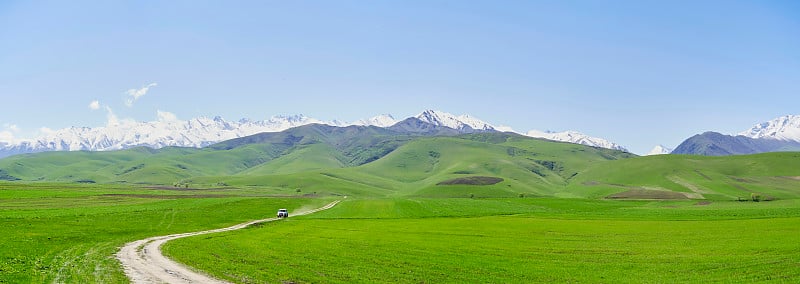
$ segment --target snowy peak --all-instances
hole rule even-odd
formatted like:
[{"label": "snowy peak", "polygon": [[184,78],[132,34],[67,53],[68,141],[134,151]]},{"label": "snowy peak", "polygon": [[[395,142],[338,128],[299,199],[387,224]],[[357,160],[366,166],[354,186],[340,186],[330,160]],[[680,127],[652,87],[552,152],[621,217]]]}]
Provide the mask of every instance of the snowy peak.
[{"label": "snowy peak", "polygon": [[446,112],[431,110],[427,110],[414,117],[424,122],[439,126],[443,126],[459,130],[466,130],[469,128],[476,130],[482,130],[486,131],[495,130],[493,126],[485,122],[467,115],[463,115],[457,116]]},{"label": "snowy peak", "polygon": [[758,124],[743,132],[739,133],[740,135],[756,139],[762,138],[773,139],[788,141],[795,141],[800,142],[800,115],[787,115],[772,120],[770,121]]},{"label": "snowy peak", "polygon": [[626,148],[618,144],[614,143],[602,138],[593,137],[576,131],[569,131],[559,132],[531,130],[526,133],[525,135],[530,137],[539,138],[556,141],[572,143],[617,150],[628,152]]},{"label": "snowy peak", "polygon": [[655,155],[670,154],[673,150],[673,149],[666,147],[662,145],[657,145],[649,152],[645,155]]},{"label": "snowy peak", "polygon": [[357,121],[353,123],[353,125],[366,126],[372,126],[383,127],[385,128],[393,125],[398,122],[392,115],[388,114],[383,114],[367,119],[362,119]]}]

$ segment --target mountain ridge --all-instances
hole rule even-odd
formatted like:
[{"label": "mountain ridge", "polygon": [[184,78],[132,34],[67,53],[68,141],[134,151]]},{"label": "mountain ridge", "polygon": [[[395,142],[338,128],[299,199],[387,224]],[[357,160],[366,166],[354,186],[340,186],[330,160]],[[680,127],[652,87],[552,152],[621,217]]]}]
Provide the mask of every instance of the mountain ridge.
[{"label": "mountain ridge", "polygon": [[710,131],[687,138],[679,146],[674,149],[673,154],[687,154],[712,156],[752,154],[769,152],[800,151],[800,115],[785,115],[765,122],[759,123],[750,128],[735,135],[728,135]]},{"label": "mountain ridge", "polygon": [[556,141],[566,142],[590,146],[630,152],[626,148],[618,144],[602,138],[593,137],[577,131],[565,131],[561,132],[530,130],[525,135],[530,137],[539,138]]},{"label": "mountain ridge", "polygon": [[770,152],[795,151],[800,151],[800,142],[763,138],[752,138],[740,135],[734,136],[709,131],[701,134],[694,135],[683,142],[671,152],[674,154],[686,154],[710,156],[742,155],[747,154],[754,154]]},{"label": "mountain ridge", "polygon": [[[265,132],[279,132],[295,127],[312,124],[321,124],[341,127],[352,126],[373,126],[396,130],[430,134],[453,135],[459,133],[470,133],[496,131],[500,132],[507,131],[518,133],[507,127],[502,126],[498,127],[466,114],[457,115],[435,110],[425,110],[419,114],[399,121],[389,114],[384,114],[351,122],[325,121],[302,115],[277,115],[265,120],[240,119],[235,121],[229,121],[219,116],[211,118],[202,116],[186,120],[179,120],[171,113],[159,111],[157,120],[144,122],[128,121],[119,121],[98,127],[71,127],[53,131],[34,139],[16,141],[16,143],[0,143],[0,158],[18,154],[54,151],[104,151],[128,149],[134,147],[143,146],[157,149],[170,146],[201,148],[223,141]],[[601,138],[592,137],[573,131],[567,131],[568,135],[532,136],[552,140],[627,151],[625,148]],[[535,131],[528,133],[539,133]]]}]

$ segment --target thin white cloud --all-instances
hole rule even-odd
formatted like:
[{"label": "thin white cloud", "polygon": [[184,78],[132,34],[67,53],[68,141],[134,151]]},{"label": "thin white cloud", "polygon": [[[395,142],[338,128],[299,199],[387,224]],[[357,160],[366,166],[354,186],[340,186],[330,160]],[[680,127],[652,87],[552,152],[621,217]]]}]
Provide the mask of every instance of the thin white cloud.
[{"label": "thin white cloud", "polygon": [[178,121],[178,119],[176,115],[170,112],[165,111],[157,110],[157,117],[158,121],[167,122]]},{"label": "thin white cloud", "polygon": [[116,126],[120,124],[119,121],[118,117],[115,115],[113,111],[110,107],[106,106],[105,108],[107,112],[107,125],[110,126]]},{"label": "thin white cloud", "polygon": [[16,141],[14,135],[11,131],[0,131],[0,143],[12,143]]},{"label": "thin white cloud", "polygon": [[135,119],[130,118],[126,118],[120,119],[113,111],[110,107],[106,106],[105,105],[105,109],[107,113],[107,127],[129,126],[137,123]]},{"label": "thin white cloud", "polygon": [[20,131],[16,124],[4,123],[3,125],[3,129],[0,133],[0,143],[13,143],[17,140],[14,133],[18,133]]},{"label": "thin white cloud", "polygon": [[151,87],[157,86],[157,83],[152,83],[139,89],[129,89],[126,93],[128,97],[127,97],[125,102],[126,106],[131,107],[132,107],[134,102],[138,100],[141,97],[147,94],[147,93]]},{"label": "thin white cloud", "polygon": [[89,105],[88,104],[89,109],[93,110],[97,110],[99,109],[101,105],[99,101],[98,100],[94,100],[92,101],[91,101]]}]

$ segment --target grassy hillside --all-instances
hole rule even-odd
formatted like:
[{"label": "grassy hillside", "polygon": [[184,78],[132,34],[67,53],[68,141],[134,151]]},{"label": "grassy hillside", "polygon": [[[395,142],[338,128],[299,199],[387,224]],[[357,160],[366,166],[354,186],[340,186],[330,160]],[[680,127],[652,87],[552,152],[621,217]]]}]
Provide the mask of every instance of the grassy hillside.
[{"label": "grassy hillside", "polygon": [[[749,199],[752,194],[762,195],[762,199],[783,199],[800,198],[800,153],[765,153],[756,155],[716,157],[677,155],[661,155],[614,161],[592,167],[576,177],[569,187],[569,191],[586,192],[589,197],[602,197],[622,192],[639,192],[657,197],[661,191],[671,191],[681,193],[685,198],[700,199],[734,200],[741,198]],[[619,198],[625,198],[623,193]]]},{"label": "grassy hillside", "polygon": [[[407,143],[379,160],[357,167],[316,170],[285,175],[275,174],[253,175],[246,173],[225,177],[204,177],[192,179],[193,183],[212,184],[221,179],[234,186],[264,186],[287,192],[295,191],[364,196],[468,197],[523,197],[546,196],[576,198],[657,199],[693,199],[726,200],[749,199],[755,194],[762,200],[800,198],[800,153],[772,153],[747,156],[715,157],[668,155],[640,157],[617,151],[534,139],[508,134],[475,134],[455,137],[420,138]],[[485,185],[477,185],[462,181],[471,178],[497,178],[501,182]]]},{"label": "grassy hillside", "polygon": [[406,135],[375,127],[352,127],[342,128],[320,125],[311,125],[277,133],[265,133],[224,142],[204,149],[166,148],[158,150],[140,148],[111,152],[56,152],[17,156],[0,160],[0,178],[8,180],[98,183],[127,183],[172,186],[258,188],[282,195],[323,194],[375,197],[521,197],[545,196],[573,198],[736,200],[756,195],[763,200],[800,198],[800,153],[774,153],[746,156],[714,157],[668,155],[641,157],[618,151],[536,139],[508,133],[485,133],[446,137],[429,137]]},{"label": "grassy hillside", "polygon": [[[308,149],[285,156],[286,163],[276,163],[284,157],[249,170],[230,176],[193,177],[190,183],[210,185],[222,183],[237,187],[264,187],[289,193],[295,191],[310,193],[382,197],[387,196],[448,197],[502,197],[571,195],[562,191],[577,173],[594,164],[610,160],[633,157],[629,154],[612,150],[534,139],[512,134],[486,133],[449,137],[424,137],[410,141],[378,160],[357,167],[330,168],[297,173],[277,174],[283,167],[307,167],[333,161],[322,148]],[[494,178],[502,181],[489,185],[460,184],[452,181],[472,177]],[[323,162],[310,163],[316,159]]]},{"label": "grassy hillside", "polygon": [[[558,143],[505,134],[473,134],[459,137],[441,137],[422,139],[411,142],[380,160],[349,171],[358,174],[342,173],[343,177],[348,174],[357,175],[353,179],[366,180],[368,176],[381,178],[381,180],[395,182],[402,193],[414,196],[439,197],[465,197],[471,194],[480,197],[517,197],[520,193],[535,196],[548,196],[560,191],[576,173],[592,163],[597,163],[613,159],[630,157],[630,154],[565,143]],[[440,185],[440,183],[456,179],[475,176],[500,178],[504,181],[491,185]]]},{"label": "grassy hillside", "polygon": [[170,147],[156,150],[142,147],[119,151],[103,152],[52,152],[22,155],[0,159],[0,178],[7,180],[73,182],[118,183],[152,184],[167,185],[184,182],[190,177],[211,176],[284,174],[313,170],[359,165],[376,160],[416,136],[402,135],[382,128],[372,127],[351,127],[341,128],[322,125],[308,125],[276,133],[264,133],[227,141],[202,149]]}]

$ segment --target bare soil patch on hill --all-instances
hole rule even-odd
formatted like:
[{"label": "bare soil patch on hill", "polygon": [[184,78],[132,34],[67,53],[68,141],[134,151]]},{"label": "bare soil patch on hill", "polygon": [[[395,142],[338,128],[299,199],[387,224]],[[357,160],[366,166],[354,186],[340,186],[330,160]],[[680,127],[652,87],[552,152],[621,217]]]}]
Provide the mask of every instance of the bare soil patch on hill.
[{"label": "bare soil patch on hill", "polygon": [[613,194],[606,197],[608,199],[662,199],[666,200],[683,199],[689,199],[684,193],[662,190],[635,189],[631,189],[626,191],[618,193]]},{"label": "bare soil patch on hill", "polygon": [[480,176],[472,176],[468,177],[457,178],[440,182],[436,185],[493,185],[498,183],[504,181],[504,179],[496,177]]}]

